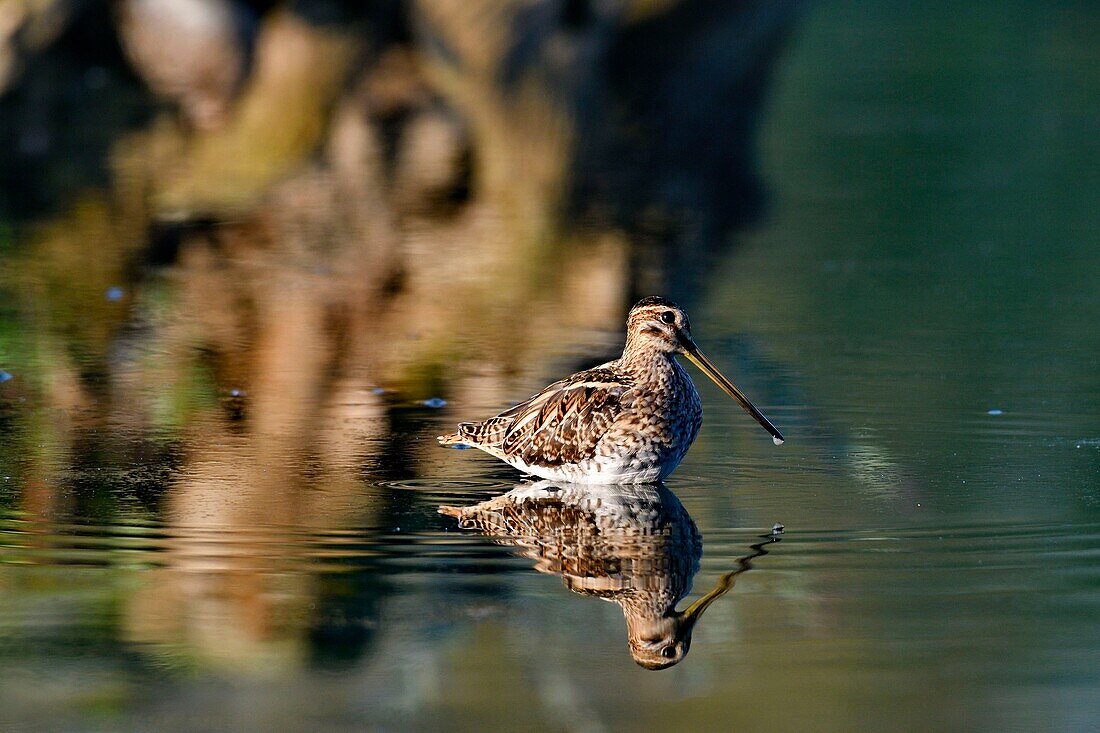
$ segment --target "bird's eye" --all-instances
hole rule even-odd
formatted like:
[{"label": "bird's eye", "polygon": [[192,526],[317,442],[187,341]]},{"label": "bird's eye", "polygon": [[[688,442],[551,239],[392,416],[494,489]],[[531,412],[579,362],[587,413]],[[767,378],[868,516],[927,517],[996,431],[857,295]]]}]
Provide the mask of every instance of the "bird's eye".
[{"label": "bird's eye", "polygon": [[661,319],[664,323],[669,324],[673,324],[675,321],[675,316],[674,312],[670,311],[666,311],[661,314]]},{"label": "bird's eye", "polygon": [[661,651],[662,656],[666,658],[672,658],[676,655],[676,651],[674,646],[666,646]]}]

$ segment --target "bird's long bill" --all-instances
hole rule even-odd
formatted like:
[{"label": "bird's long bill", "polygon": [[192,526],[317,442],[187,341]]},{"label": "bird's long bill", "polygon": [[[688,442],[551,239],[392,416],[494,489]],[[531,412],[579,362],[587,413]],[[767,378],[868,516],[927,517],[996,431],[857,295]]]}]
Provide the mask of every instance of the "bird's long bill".
[{"label": "bird's long bill", "polygon": [[728,379],[724,376],[690,339],[684,339],[683,344],[685,351],[685,356],[701,370],[725,392],[735,400],[771,434],[777,445],[785,440],[780,432],[762,412],[754,406],[742,392]]},{"label": "bird's long bill", "polygon": [[751,569],[753,560],[769,553],[768,546],[780,541],[779,537],[775,535],[773,529],[773,534],[764,536],[763,541],[751,546],[752,552],[736,561],[739,567],[719,577],[714,588],[691,604],[686,610],[679,614],[682,620],[682,628],[685,633],[689,633],[701,616],[713,602],[727,593],[733,588],[737,576]]},{"label": "bird's long bill", "polygon": [[743,572],[745,567],[723,575],[712,590],[692,603],[681,615],[684,632],[690,632],[695,624],[710,605],[716,600],[727,593],[732,589],[737,575]]}]

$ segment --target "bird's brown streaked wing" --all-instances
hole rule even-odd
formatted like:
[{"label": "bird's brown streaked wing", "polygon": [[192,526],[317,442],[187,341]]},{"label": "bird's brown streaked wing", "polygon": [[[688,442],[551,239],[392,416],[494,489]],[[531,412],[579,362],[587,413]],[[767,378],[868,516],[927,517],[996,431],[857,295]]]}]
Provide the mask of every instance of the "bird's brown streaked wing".
[{"label": "bird's brown streaked wing", "polygon": [[550,386],[529,400],[505,413],[510,420],[500,447],[505,455],[520,458],[528,465],[553,466],[581,461],[592,457],[599,441],[631,401],[633,383],[607,370],[596,369],[583,372]]},{"label": "bird's brown streaked wing", "polygon": [[508,426],[512,421],[510,417],[502,416],[496,416],[479,423],[471,422],[458,423],[459,435],[474,445],[489,447],[498,447],[506,436]]},{"label": "bird's brown streaked wing", "polygon": [[480,422],[463,422],[458,424],[459,434],[462,438],[469,440],[471,444],[486,448],[500,448],[516,415],[526,411],[530,406],[543,399],[549,394],[572,381],[575,377],[570,377],[551,384],[523,402],[519,403],[495,416]]},{"label": "bird's brown streaked wing", "polygon": [[463,422],[458,424],[459,435],[473,445],[491,449],[500,449],[501,445],[507,436],[509,427],[513,422],[515,415],[522,411],[537,400],[541,399],[545,393],[556,388],[565,383],[564,379],[547,387],[543,391],[497,415],[480,422]]}]

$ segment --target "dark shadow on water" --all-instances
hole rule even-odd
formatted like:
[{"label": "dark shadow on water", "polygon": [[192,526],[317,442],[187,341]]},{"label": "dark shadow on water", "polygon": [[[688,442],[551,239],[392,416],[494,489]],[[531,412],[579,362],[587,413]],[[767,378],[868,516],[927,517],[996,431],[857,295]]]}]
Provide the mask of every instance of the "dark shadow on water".
[{"label": "dark shadow on water", "polygon": [[693,630],[707,608],[732,588],[736,577],[751,568],[753,560],[768,553],[767,546],[781,540],[778,534],[767,534],[736,562],[737,568],[723,575],[714,588],[680,612],[675,607],[689,593],[702,553],[702,538],[694,521],[677,497],[662,484],[590,486],[543,482],[521,484],[506,494],[468,507],[441,506],[439,511],[458,520],[460,528],[475,530],[535,561],[535,570],[560,576],[568,590],[615,603],[623,609],[631,658],[640,665],[651,670],[665,669],[682,661],[690,649]]}]

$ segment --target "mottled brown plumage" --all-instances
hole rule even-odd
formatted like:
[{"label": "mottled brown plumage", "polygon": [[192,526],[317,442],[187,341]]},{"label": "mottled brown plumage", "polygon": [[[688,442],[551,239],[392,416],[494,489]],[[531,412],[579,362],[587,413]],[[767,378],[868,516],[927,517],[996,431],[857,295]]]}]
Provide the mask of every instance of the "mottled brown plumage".
[{"label": "mottled brown plumage", "polygon": [[636,382],[627,373],[617,374],[607,367],[598,367],[574,375],[551,385],[530,399],[482,423],[461,423],[458,430],[463,439],[479,446],[495,446],[505,455],[518,457],[529,465],[551,467],[578,462],[592,457],[600,440],[612,426],[617,417],[632,406],[635,395],[630,391]]},{"label": "mottled brown plumage", "polygon": [[704,356],[692,340],[687,314],[675,304],[655,295],[637,302],[628,315],[626,345],[620,358],[558,381],[516,406],[482,422],[461,422],[458,432],[438,438],[442,445],[472,445],[526,472],[548,479],[590,483],[624,483],[661,481],[677,467],[698,433],[702,418],[700,399],[690,378],[673,356],[680,353],[690,359],[769,430],[778,444],[783,439],[779,432]]}]

